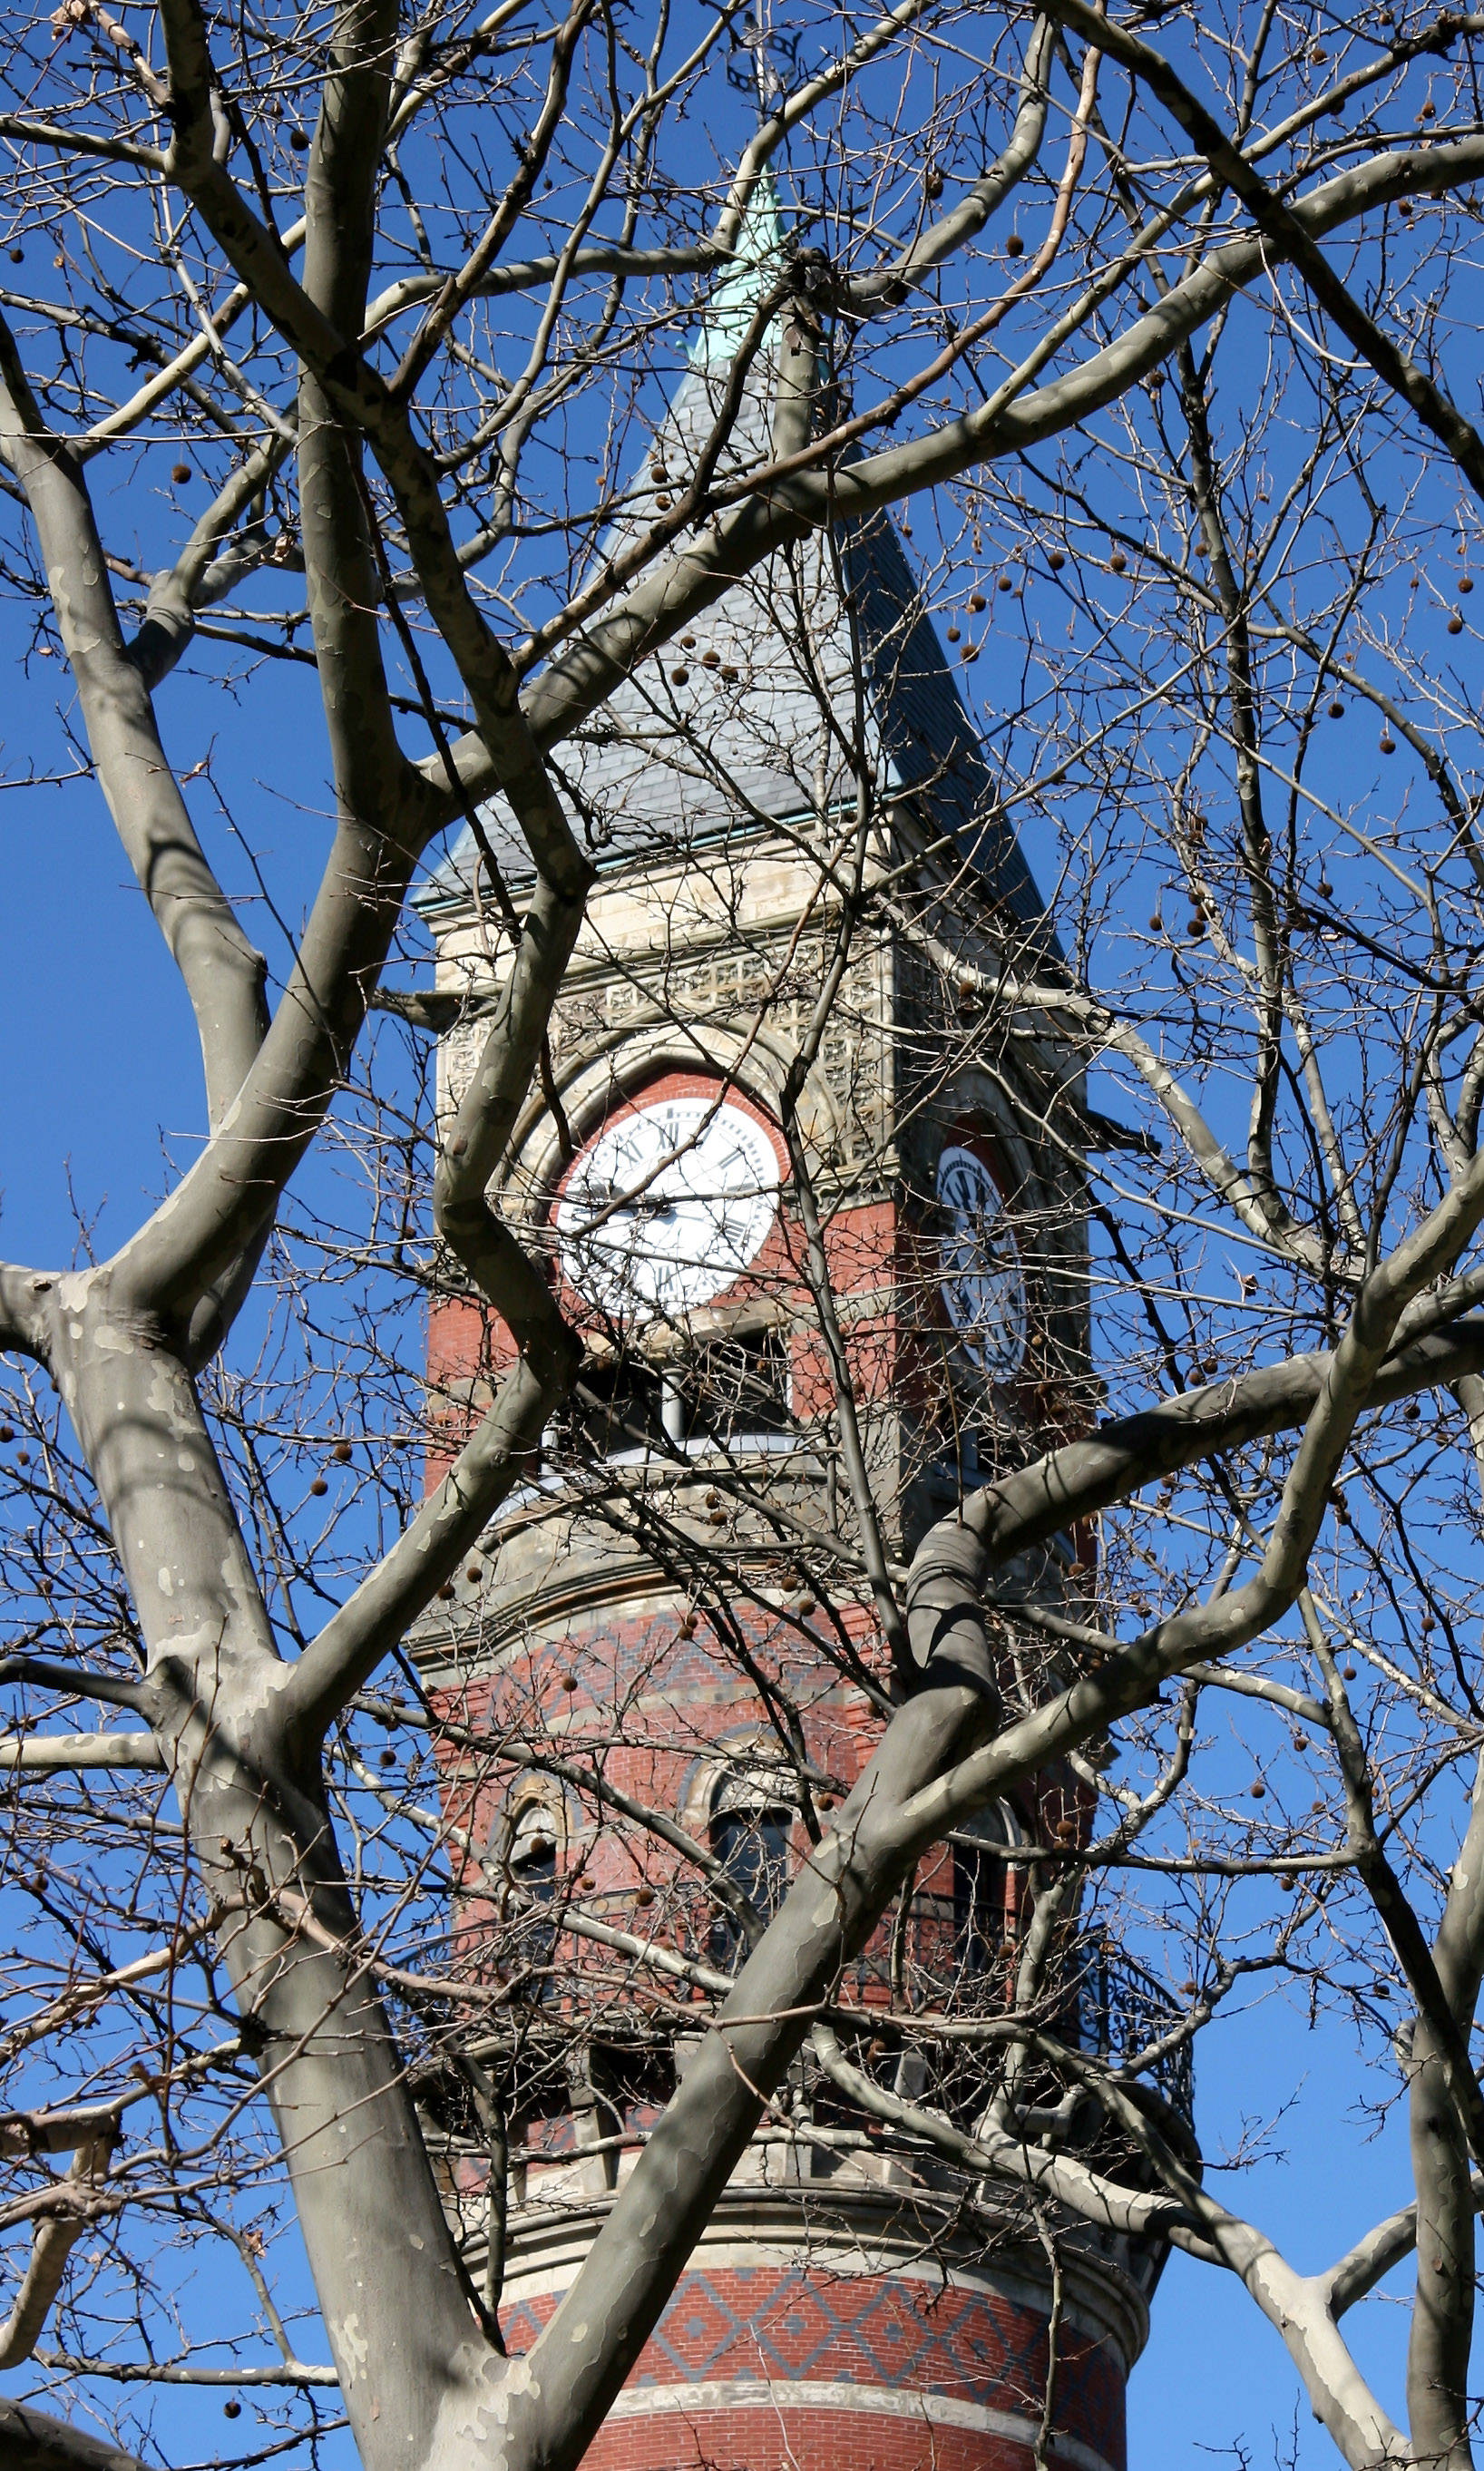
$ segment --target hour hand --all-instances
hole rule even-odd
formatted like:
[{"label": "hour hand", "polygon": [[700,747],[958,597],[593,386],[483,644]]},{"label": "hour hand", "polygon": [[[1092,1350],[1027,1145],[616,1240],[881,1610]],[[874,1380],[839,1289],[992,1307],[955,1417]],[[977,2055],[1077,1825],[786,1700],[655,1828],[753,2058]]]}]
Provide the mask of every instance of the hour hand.
[{"label": "hour hand", "polygon": [[594,1209],[610,1209],[628,1219],[666,1219],[674,1217],[674,1200],[658,1195],[632,1194],[621,1186],[593,1184],[584,1187],[583,1199]]}]

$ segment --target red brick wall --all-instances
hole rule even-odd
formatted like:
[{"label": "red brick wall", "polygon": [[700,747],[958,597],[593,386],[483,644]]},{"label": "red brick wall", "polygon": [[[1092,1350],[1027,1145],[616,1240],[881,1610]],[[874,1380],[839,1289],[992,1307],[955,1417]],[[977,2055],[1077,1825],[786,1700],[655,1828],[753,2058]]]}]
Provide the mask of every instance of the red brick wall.
[{"label": "red brick wall", "polygon": [[[1044,2407],[1048,2364],[1048,2316],[1001,2294],[896,2276],[808,2271],[707,2269],[704,2264],[682,2280],[631,2378],[624,2400],[586,2459],[595,2471],[1025,2471]],[[1058,2341],[1053,2386],[1052,2431],[1072,2443],[1051,2450],[1063,2462],[1125,2471],[1124,2380],[1119,2356],[1064,2324]],[[555,2305],[548,2299],[515,2304],[505,2319],[511,2351],[528,2350]],[[821,2389],[813,2405],[798,2393],[801,2383]],[[653,2412],[643,2409],[645,2391],[656,2394]]]},{"label": "red brick wall", "polygon": [[[508,1650],[497,1668],[472,1671],[457,1687],[435,1694],[442,1717],[483,1744],[516,1737],[584,1765],[590,1740],[610,1781],[642,1802],[682,1819],[714,1745],[766,1730],[761,1705],[726,1640],[714,1636],[703,1613],[689,1636],[680,1628],[686,1610],[678,1604],[662,1611],[598,1612],[553,1637]],[[735,1603],[729,1612],[760,1665],[777,1678],[802,1714],[811,1759],[848,1792],[875,1747],[881,1726],[862,1695],[805,1650],[797,1635],[754,1607]],[[663,1843],[608,1811],[596,1843],[584,1833],[577,1799],[554,1783],[541,1797],[568,1814],[562,1871],[582,1866],[584,1902],[630,1927],[636,1893],[671,1894],[687,1868]],[[506,1793],[530,1794],[534,1780],[508,1769],[492,1774],[487,1758],[445,1747],[444,1798],[450,1818],[483,1846],[497,1837]],[[1085,1838],[1091,1796],[1061,1770],[1042,1777],[1026,1812],[1050,1843],[1058,1821]],[[919,1929],[939,1924],[952,1938],[953,1860],[947,1848],[926,1858],[918,1872]],[[483,1925],[484,1894],[474,1874],[463,1927],[477,1931]],[[612,1743],[612,1709],[624,1707],[625,1741]],[[801,1820],[794,1829],[795,1854],[802,1861],[809,1842]],[[873,1654],[876,1646],[860,1614],[859,1647]],[[828,1824],[828,1797],[822,1797],[820,1818]]]}]

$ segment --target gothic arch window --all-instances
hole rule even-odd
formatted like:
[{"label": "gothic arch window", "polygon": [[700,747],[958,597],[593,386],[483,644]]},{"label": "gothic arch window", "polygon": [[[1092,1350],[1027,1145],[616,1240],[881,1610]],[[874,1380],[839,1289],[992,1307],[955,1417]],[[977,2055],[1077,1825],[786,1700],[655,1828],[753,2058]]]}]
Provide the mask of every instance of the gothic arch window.
[{"label": "gothic arch window", "polygon": [[[530,1795],[517,1803],[506,1813],[502,1866],[514,1892],[509,1904],[516,1964],[540,1969],[551,1964],[557,1937],[554,1909],[556,1899],[560,1853],[564,1833],[561,1816],[548,1798]],[[539,1983],[536,1995],[544,1995],[548,1985]]]},{"label": "gothic arch window", "polygon": [[[763,1918],[769,1918],[781,1902],[788,1884],[790,1844],[795,1805],[791,1780],[779,1763],[761,1757],[723,1776],[713,1792],[709,1827],[710,1847],[726,1876]],[[718,1970],[737,1971],[746,1953],[745,1936],[735,1917],[719,1907],[710,1928],[709,1958]]]},{"label": "gothic arch window", "polygon": [[955,1974],[964,1985],[981,1980],[996,1968],[1001,1948],[1014,1928],[1008,1858],[1011,1848],[1025,1842],[1025,1831],[1010,1804],[997,1800],[967,1822],[952,1845]]}]

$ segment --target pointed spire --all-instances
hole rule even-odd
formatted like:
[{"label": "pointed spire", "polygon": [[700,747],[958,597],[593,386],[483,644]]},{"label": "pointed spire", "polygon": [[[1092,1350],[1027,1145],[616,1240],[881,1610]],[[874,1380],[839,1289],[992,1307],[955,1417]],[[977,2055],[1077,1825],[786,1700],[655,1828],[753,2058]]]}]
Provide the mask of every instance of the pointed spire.
[{"label": "pointed spire", "polygon": [[729,271],[707,305],[690,349],[690,366],[704,371],[730,364],[737,354],[758,301],[782,260],[783,235],[779,198],[770,168],[765,164],[754,185]]}]

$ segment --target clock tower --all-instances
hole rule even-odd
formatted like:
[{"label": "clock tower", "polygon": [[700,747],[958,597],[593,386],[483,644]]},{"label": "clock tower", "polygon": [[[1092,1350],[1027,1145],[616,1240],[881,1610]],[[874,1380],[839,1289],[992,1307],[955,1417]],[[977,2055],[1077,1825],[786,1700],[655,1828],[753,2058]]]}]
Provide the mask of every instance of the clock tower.
[{"label": "clock tower", "polygon": [[[587,1347],[582,1378],[523,1486],[412,1644],[448,1728],[444,1799],[469,1850],[459,1924],[511,1992],[437,2102],[450,2203],[513,2350],[525,2349],[561,2296],[747,1942],[869,1754],[896,1683],[870,1584],[873,1552],[900,1578],[930,1529],[949,1540],[963,1494],[1090,1421],[1092,1392],[1079,1076],[1044,1025],[996,1006],[996,983],[1061,966],[1054,930],[1000,800],[961,681],[996,651],[981,591],[961,595],[948,652],[886,516],[775,558],[629,677],[561,758],[560,783],[600,865],[585,930],[554,1015],[545,1068],[500,1171],[498,1204],[540,1254]],[[1160,2250],[1049,2216],[1013,2187],[974,2180],[842,2093],[820,2048],[805,2046],[592,2453],[601,2471],[1028,2470],[1033,2461],[1122,2471],[1124,2382],[1144,2340]],[[1136,2050],[1170,2019],[1156,1986],[1065,1914],[1037,1956],[1027,1917],[1090,1816],[1086,1786],[1057,1769],[1014,1805],[995,1805],[924,1867],[840,1989],[859,2014],[851,2059],[890,2095],[973,2128],[1007,2092],[992,2023],[1027,1981],[1082,2048]],[[726,389],[755,275],[718,298],[601,556],[682,485],[725,415],[719,473],[766,460],[771,377],[760,359],[736,407]],[[434,875],[421,903],[459,1017],[441,1044],[439,1105],[457,1103],[505,969],[490,860],[519,905],[521,845],[496,805]],[[450,1291],[430,1315],[430,1480],[487,1401],[510,1342],[478,1304]],[[1043,1636],[1017,1608],[1076,1595],[1086,1544],[1072,1535],[1002,1577],[993,1622],[1001,1695],[1025,1705],[1056,1680]],[[1190,2085],[1174,2060],[1148,2098],[1189,2120]]]}]

